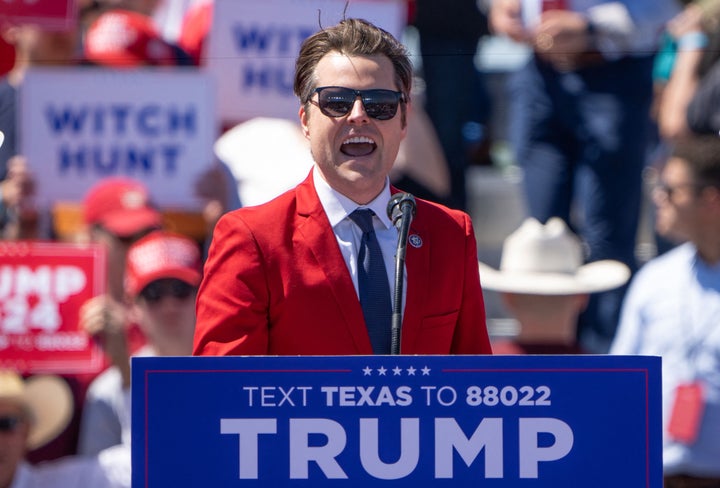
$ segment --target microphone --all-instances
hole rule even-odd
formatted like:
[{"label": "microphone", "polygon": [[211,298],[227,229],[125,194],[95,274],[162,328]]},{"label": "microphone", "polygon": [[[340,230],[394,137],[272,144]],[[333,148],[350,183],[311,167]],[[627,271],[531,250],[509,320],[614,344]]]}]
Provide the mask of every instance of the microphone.
[{"label": "microphone", "polygon": [[387,207],[387,213],[393,224],[398,230],[398,236],[397,251],[395,255],[395,285],[392,303],[391,336],[391,354],[395,355],[400,354],[400,333],[402,318],[402,303],[404,280],[404,265],[410,224],[416,213],[416,205],[415,198],[410,193],[396,193],[391,198]]},{"label": "microphone", "polygon": [[387,208],[387,214],[396,228],[400,229],[401,227],[403,217],[410,222],[414,218],[416,210],[416,204],[414,196],[409,193],[395,193],[389,201]]}]

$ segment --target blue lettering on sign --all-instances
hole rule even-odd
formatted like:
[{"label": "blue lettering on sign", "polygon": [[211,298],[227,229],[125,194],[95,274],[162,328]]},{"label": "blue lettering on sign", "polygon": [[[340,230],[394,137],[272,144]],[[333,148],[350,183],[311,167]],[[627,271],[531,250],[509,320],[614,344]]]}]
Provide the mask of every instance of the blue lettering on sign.
[{"label": "blue lettering on sign", "polygon": [[269,42],[270,32],[266,31],[261,32],[259,28],[255,26],[251,26],[247,31],[242,25],[237,25],[232,28],[233,35],[237,48],[241,51],[252,49],[256,49],[260,51],[265,51]]},{"label": "blue lettering on sign", "polygon": [[173,135],[177,135],[183,131],[188,135],[196,134],[197,130],[197,115],[195,110],[191,106],[186,110],[178,109],[174,107],[169,107],[167,113],[167,126],[168,134]]},{"label": "blue lettering on sign", "polygon": [[191,106],[184,108],[154,104],[135,106],[128,104],[113,104],[115,105],[91,107],[87,106],[76,107],[66,106],[61,108],[50,106],[45,110],[46,120],[51,132],[56,135],[67,133],[72,135],[87,134],[95,136],[107,135],[120,136],[134,133],[146,137],[177,136],[191,137],[195,135],[198,129],[196,108]]},{"label": "blue lettering on sign", "polygon": [[292,96],[293,92],[293,73],[286,67],[281,65],[277,66],[265,65],[261,66],[248,63],[240,69],[243,70],[241,90],[245,90],[255,88],[265,91],[274,91],[280,94],[288,96]]},{"label": "blue lettering on sign", "polygon": [[[127,120],[131,107],[124,105],[121,106],[113,106],[109,108],[110,117],[112,123],[114,120],[114,125],[113,132],[120,135],[126,133],[127,127]],[[102,107],[100,107],[95,113],[101,113]]]},{"label": "blue lettering on sign", "polygon": [[241,24],[237,24],[232,27],[232,35],[238,52],[254,50],[258,52],[265,52],[272,49],[279,54],[287,54],[295,56],[302,41],[313,34],[314,30],[306,28],[294,26],[270,26],[263,28],[255,25],[247,26]]},{"label": "blue lettering on sign", "polygon": [[157,122],[158,111],[159,106],[144,106],[139,110],[138,121],[139,132],[144,135],[155,137],[159,135],[159,130]]},{"label": "blue lettering on sign", "polygon": [[85,119],[87,115],[87,111],[83,110],[77,113],[68,109],[68,108],[56,112],[52,106],[51,106],[46,109],[46,115],[51,131],[55,134],[64,132],[66,130],[76,133],[80,132],[85,123]]},{"label": "blue lettering on sign", "polygon": [[105,176],[120,174],[142,176],[157,174],[165,176],[173,176],[178,170],[178,159],[182,152],[181,145],[164,144],[156,146],[137,147],[132,145],[92,146],[79,146],[74,148],[64,145],[59,148],[59,174],[64,176],[73,175],[83,176],[89,174],[94,174]]}]

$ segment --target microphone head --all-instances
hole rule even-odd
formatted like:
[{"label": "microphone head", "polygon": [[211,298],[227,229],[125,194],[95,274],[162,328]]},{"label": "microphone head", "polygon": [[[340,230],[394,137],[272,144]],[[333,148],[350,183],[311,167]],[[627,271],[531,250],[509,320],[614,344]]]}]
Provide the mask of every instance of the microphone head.
[{"label": "microphone head", "polygon": [[392,196],[387,207],[387,214],[395,227],[399,227],[403,213],[403,209],[409,209],[411,219],[415,216],[416,208],[416,204],[414,196],[409,193],[397,193]]}]

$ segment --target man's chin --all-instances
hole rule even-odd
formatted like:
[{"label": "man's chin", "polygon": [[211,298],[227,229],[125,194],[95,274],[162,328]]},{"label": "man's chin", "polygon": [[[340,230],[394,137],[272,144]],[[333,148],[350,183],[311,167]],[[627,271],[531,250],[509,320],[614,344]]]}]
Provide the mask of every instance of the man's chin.
[{"label": "man's chin", "polygon": [[680,243],[687,240],[687,236],[684,236],[683,233],[675,229],[670,225],[666,225],[662,223],[658,223],[655,227],[655,230],[658,235],[676,244]]}]

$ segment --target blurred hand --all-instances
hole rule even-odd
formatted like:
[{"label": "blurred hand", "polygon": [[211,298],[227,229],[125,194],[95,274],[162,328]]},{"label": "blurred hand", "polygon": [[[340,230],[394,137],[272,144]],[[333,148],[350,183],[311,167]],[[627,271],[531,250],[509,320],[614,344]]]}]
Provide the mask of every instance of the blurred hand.
[{"label": "blurred hand", "polygon": [[18,155],[11,158],[8,162],[8,169],[6,177],[0,184],[0,188],[2,192],[2,201],[5,208],[14,209],[25,205],[34,194],[34,178],[27,165],[26,157]]},{"label": "blurred hand", "polygon": [[588,31],[588,21],[581,13],[563,10],[551,10],[543,13],[539,25],[534,29],[532,44],[537,54],[558,69],[571,69],[576,65],[578,57],[592,48],[592,40]]},{"label": "blurred hand", "polygon": [[690,4],[668,22],[667,28],[669,33],[676,39],[680,38],[682,35],[696,31],[702,31],[702,10],[697,4]]},{"label": "blurred hand", "polygon": [[228,210],[228,201],[229,203],[227,173],[217,165],[214,165],[201,174],[195,183],[195,192],[198,197],[202,198],[205,202],[202,213],[208,232],[211,232],[217,222],[224,212]]},{"label": "blurred hand", "polygon": [[119,368],[123,377],[123,382],[127,387],[130,381],[129,360],[130,356],[127,341],[128,313],[125,305],[116,301],[108,295],[101,295],[93,298],[84,303],[80,310],[80,327],[100,344],[114,366]]},{"label": "blurred hand", "polygon": [[521,5],[520,0],[494,0],[492,2],[488,18],[491,31],[496,34],[506,35],[517,42],[528,42],[530,39],[529,34],[523,24],[521,14]]}]

